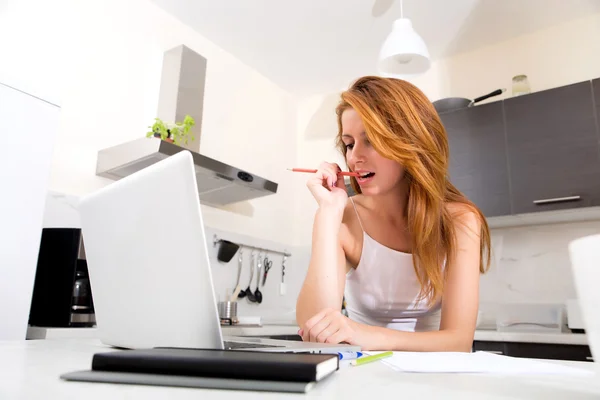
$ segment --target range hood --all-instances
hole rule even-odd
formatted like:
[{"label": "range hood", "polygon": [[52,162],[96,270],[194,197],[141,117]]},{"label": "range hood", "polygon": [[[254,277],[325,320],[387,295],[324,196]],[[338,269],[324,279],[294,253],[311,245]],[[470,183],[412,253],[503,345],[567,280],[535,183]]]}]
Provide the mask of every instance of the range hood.
[{"label": "range hood", "polygon": [[207,62],[205,58],[185,46],[181,45],[165,52],[163,62],[158,109],[157,116],[166,122],[181,121],[189,114],[195,119],[196,124],[192,130],[196,139],[180,146],[154,137],[146,138],[143,131],[140,138],[98,151],[96,174],[109,179],[117,180],[125,177],[179,152],[186,150],[190,151],[193,157],[201,203],[214,206],[222,206],[277,193],[278,184],[199,153],[201,135],[200,131],[203,108],[204,92]]},{"label": "range hood", "polygon": [[188,151],[192,154],[200,198],[200,202],[207,205],[220,206],[273,194],[277,192],[278,184],[256,175],[250,173],[158,138],[148,138],[145,137],[102,150],[98,153],[96,174],[109,179],[118,180],[141,170],[181,151]]}]

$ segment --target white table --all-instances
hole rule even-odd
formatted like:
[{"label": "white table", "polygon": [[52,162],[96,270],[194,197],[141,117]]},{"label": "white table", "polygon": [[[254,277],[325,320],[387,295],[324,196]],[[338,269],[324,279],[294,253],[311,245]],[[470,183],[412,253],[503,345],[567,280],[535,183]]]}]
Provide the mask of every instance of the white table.
[{"label": "white table", "polygon": [[[374,400],[419,398],[471,399],[600,399],[600,375],[588,376],[520,376],[504,377],[489,375],[447,374],[419,374],[399,373],[378,362],[357,367],[345,367],[319,384],[306,395],[258,392],[196,389],[165,387],[74,382],[62,381],[59,377],[62,373],[90,368],[93,353],[112,350],[95,339],[49,339],[12,342],[0,342],[0,400],[15,399],[142,399],[146,400],[159,399],[177,400],[182,399],[266,399],[297,398],[301,396],[334,399],[361,399]],[[595,363],[564,362],[559,363],[585,369],[595,369]]]}]

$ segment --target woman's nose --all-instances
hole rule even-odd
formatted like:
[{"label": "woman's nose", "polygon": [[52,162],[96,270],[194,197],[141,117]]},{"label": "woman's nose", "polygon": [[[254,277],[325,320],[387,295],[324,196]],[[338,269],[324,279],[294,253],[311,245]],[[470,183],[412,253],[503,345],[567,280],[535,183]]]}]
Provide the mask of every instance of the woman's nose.
[{"label": "woman's nose", "polygon": [[355,145],[350,154],[350,156],[348,160],[349,161],[353,163],[359,163],[364,162],[364,152],[362,146],[357,146]]}]

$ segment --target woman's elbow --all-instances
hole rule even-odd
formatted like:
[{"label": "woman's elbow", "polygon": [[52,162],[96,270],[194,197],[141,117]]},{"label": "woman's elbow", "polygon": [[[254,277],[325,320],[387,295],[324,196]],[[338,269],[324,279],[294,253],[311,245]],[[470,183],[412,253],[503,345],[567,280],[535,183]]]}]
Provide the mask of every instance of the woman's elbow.
[{"label": "woman's elbow", "polygon": [[473,332],[457,331],[448,332],[451,336],[451,340],[446,341],[444,351],[451,352],[465,352],[467,353],[472,351],[473,341]]},{"label": "woman's elbow", "polygon": [[461,332],[457,334],[457,337],[453,344],[454,349],[450,351],[461,352],[465,352],[467,353],[472,351],[473,343],[473,333]]}]

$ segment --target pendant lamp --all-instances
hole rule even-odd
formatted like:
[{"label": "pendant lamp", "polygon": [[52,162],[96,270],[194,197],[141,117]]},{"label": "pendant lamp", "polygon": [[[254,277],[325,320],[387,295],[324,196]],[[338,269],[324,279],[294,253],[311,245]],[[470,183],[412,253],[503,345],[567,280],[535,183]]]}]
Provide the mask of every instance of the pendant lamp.
[{"label": "pendant lamp", "polygon": [[386,76],[400,76],[407,77],[419,75],[427,71],[431,65],[429,53],[424,41],[413,28],[410,20],[403,17],[403,7],[402,0],[400,0],[401,18],[394,21],[392,30],[384,42],[380,50],[378,63],[377,67],[380,74]]}]

